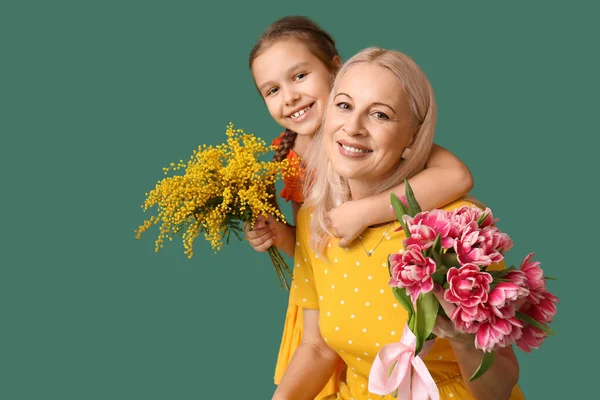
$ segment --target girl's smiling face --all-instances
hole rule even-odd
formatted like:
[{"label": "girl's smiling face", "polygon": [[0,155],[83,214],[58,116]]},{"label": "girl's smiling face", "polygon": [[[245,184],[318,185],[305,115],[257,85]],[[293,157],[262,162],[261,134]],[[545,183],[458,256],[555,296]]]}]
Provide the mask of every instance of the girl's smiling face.
[{"label": "girl's smiling face", "polygon": [[330,90],[332,74],[326,65],[308,49],[306,45],[294,38],[278,40],[270,46],[253,61],[251,70],[257,87],[265,102],[272,118],[284,128],[295,132],[301,135],[314,136],[321,124]]}]

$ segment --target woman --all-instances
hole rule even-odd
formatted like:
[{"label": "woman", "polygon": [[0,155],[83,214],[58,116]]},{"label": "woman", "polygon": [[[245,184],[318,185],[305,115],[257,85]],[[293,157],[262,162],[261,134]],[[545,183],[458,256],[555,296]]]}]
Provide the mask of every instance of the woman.
[{"label": "woman", "polygon": [[[327,213],[338,204],[386,191],[422,169],[432,148],[436,117],[436,108],[432,90],[426,76],[411,59],[402,53],[380,49],[366,49],[353,57],[340,69],[330,96],[320,139],[316,139],[307,160],[308,168],[315,172],[308,196],[298,215],[294,282],[298,306],[303,308],[305,328],[302,341],[274,395],[273,399],[312,399],[326,383],[341,358],[348,367],[339,377],[339,391],[331,398],[364,400],[382,398],[368,392],[368,375],[374,359],[381,346],[399,341],[408,314],[399,306],[388,285],[387,256],[402,248],[403,232],[396,232],[397,223],[387,223],[369,228],[349,247],[340,248],[330,239],[336,235],[328,229]],[[518,378],[518,363],[511,347],[498,351],[494,365],[480,378],[469,384],[468,379],[478,367],[482,352],[474,348],[473,337],[454,330],[440,319],[433,332],[447,339],[438,339],[424,359],[443,399],[515,399],[524,398],[516,385]],[[450,210],[467,203],[461,200],[444,207]]]}]

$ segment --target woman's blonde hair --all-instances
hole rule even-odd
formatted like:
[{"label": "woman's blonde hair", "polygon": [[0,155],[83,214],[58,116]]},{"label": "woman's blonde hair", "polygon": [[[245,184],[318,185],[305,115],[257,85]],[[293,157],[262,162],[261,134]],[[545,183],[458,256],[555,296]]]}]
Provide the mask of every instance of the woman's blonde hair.
[{"label": "woman's blonde hair", "polygon": [[[410,178],[424,168],[432,147],[436,122],[436,105],[433,91],[427,77],[417,64],[408,56],[398,51],[372,47],[362,50],[347,61],[340,70],[334,82],[326,109],[329,110],[340,81],[348,70],[359,63],[370,63],[388,69],[397,77],[405,91],[413,119],[415,132],[410,147],[412,151],[409,158],[399,160],[396,168],[376,188],[373,193],[381,193],[399,184],[406,178]],[[311,246],[318,254],[322,254],[325,246],[332,233],[329,228],[326,214],[336,206],[352,199],[347,180],[338,175],[332,167],[323,144],[323,129],[327,115],[326,110],[321,128],[313,140],[310,149],[303,160],[308,172],[304,187],[305,195],[305,206],[312,210],[313,215],[310,224],[311,237],[310,242]],[[400,91],[398,95],[405,95]]]}]

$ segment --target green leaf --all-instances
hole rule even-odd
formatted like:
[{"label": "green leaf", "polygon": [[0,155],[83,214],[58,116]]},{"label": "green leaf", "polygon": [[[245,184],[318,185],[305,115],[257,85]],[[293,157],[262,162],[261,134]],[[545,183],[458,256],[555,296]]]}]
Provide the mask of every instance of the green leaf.
[{"label": "green leaf", "polygon": [[477,225],[480,227],[481,225],[485,220],[488,216],[489,214],[484,212],[477,221]]},{"label": "green leaf", "polygon": [[433,293],[429,292],[430,293],[421,293],[417,299],[416,306],[416,315],[415,330],[414,332],[417,339],[416,350],[415,354],[419,353],[426,339],[431,333],[436,321],[439,303]]},{"label": "green leaf", "polygon": [[438,253],[434,251],[433,251],[431,255],[435,262],[438,269],[438,270],[442,267],[446,268],[446,272],[448,268],[445,267],[443,261],[442,256]]},{"label": "green leaf", "polygon": [[421,208],[415,197],[411,187],[407,179],[404,179],[405,185],[405,190],[408,208],[408,211],[409,215],[414,217],[417,214],[421,212]]},{"label": "green leaf", "polygon": [[406,309],[409,314],[409,316],[414,313],[414,310],[412,302],[410,296],[406,294],[406,293],[405,289],[400,288],[396,287],[392,287],[392,291],[394,295],[400,304]]},{"label": "green leaf", "polygon": [[521,321],[525,323],[533,326],[550,335],[555,335],[555,332],[552,330],[546,325],[540,322],[533,318],[528,315],[518,311],[515,313],[515,317]]},{"label": "green leaf", "polygon": [[471,382],[483,375],[488,369],[492,366],[495,359],[495,352],[484,352],[482,359],[479,366],[472,376],[471,377],[469,381]]},{"label": "green leaf", "polygon": [[410,233],[407,228],[406,224],[402,217],[407,214],[407,211],[403,204],[395,193],[391,191],[391,204],[395,214],[398,221],[401,225],[404,232],[406,236],[406,238],[410,238]]},{"label": "green leaf", "polygon": [[446,276],[448,269],[447,267],[443,266],[439,266],[438,268],[431,276],[434,282],[439,284],[442,285]]},{"label": "green leaf", "polygon": [[242,237],[240,235],[236,230],[232,230],[234,234],[240,242],[241,240],[242,242]]},{"label": "green leaf", "polygon": [[441,238],[441,233],[438,233],[434,242],[431,248],[432,248],[432,251],[438,253],[439,255],[442,251]]},{"label": "green leaf", "polygon": [[413,313],[409,315],[408,326],[412,333],[413,332],[414,334],[415,330],[416,318],[416,315],[413,311]]},{"label": "green leaf", "polygon": [[549,280],[557,280],[557,278],[552,277],[548,276],[544,276],[544,279]]},{"label": "green leaf", "polygon": [[448,252],[442,255],[443,266],[444,265],[445,265],[449,267],[460,267],[460,264],[457,258],[457,254],[453,252]]}]

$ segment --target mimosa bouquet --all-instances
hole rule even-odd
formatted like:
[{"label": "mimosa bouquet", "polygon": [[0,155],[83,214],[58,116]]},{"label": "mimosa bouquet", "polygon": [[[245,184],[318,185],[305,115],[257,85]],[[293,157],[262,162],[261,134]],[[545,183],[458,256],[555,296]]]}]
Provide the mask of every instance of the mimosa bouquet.
[{"label": "mimosa bouquet", "polygon": [[[153,190],[146,194],[146,199],[142,206],[145,211],[157,205],[157,213],[144,222],[136,231],[137,239],[153,225],[160,224],[160,231],[155,243],[157,251],[163,247],[165,239],[172,240],[175,235],[181,236],[185,253],[190,259],[193,255],[193,243],[202,232],[216,254],[221,249],[224,239],[228,244],[232,233],[241,241],[243,234],[243,223],[249,223],[252,227],[258,215],[270,215],[285,223],[285,219],[277,205],[275,193],[275,181],[284,174],[294,174],[295,169],[286,159],[280,162],[270,161],[261,161],[261,157],[274,149],[261,139],[240,129],[235,129],[231,122],[226,129],[227,142],[216,146],[201,145],[193,154],[188,162],[171,163],[169,167],[164,168],[165,175],[183,170],[183,174],[169,176],[158,182]],[[273,263],[280,285],[289,290],[288,279],[292,273],[276,247],[271,247],[268,252]]]},{"label": "mimosa bouquet", "polygon": [[[545,276],[539,261],[533,261],[533,253],[526,256],[518,269],[514,266],[503,268],[504,254],[514,246],[511,238],[496,226],[497,219],[489,208],[482,209],[476,206],[466,206],[450,211],[440,210],[422,211],[407,181],[405,181],[406,191],[404,202],[392,192],[391,197],[392,208],[406,236],[403,251],[389,256],[390,286],[399,303],[407,310],[409,318],[405,333],[408,338],[401,343],[393,343],[389,349],[382,349],[372,371],[374,393],[385,394],[398,390],[397,384],[390,386],[390,382],[404,382],[404,388],[410,388],[410,377],[390,377],[401,370],[410,374],[411,368],[406,367],[412,362],[413,370],[412,386],[424,393],[428,390],[433,399],[437,390],[418,355],[427,340],[434,338],[432,331],[439,315],[449,318],[458,331],[473,335],[474,346],[482,351],[482,359],[479,367],[471,377],[471,381],[480,377],[492,366],[496,350],[515,344],[525,352],[538,348],[548,336],[555,334],[548,325],[552,322],[557,310],[558,298],[547,290],[545,281],[553,278]],[[454,307],[450,316],[446,314],[433,292],[434,285],[441,287],[443,298]],[[403,359],[382,359],[393,352],[404,355]],[[395,346],[401,346],[399,350],[390,348]]]}]

